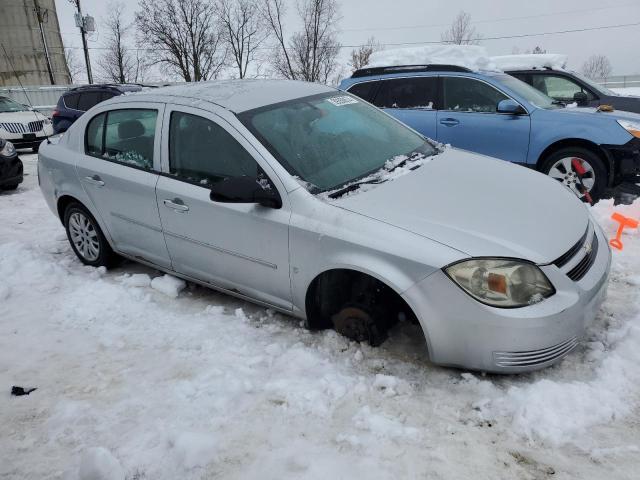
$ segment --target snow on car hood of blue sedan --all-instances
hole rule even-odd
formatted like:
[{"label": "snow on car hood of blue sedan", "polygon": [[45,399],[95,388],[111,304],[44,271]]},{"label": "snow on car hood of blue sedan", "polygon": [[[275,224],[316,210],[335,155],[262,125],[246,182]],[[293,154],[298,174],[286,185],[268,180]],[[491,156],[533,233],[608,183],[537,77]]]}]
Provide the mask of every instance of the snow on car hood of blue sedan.
[{"label": "snow on car hood of blue sedan", "polygon": [[543,174],[495,159],[449,147],[444,152],[413,172],[362,192],[346,196],[331,202],[337,206],[395,226],[452,247],[475,257],[489,256],[521,258],[540,264],[551,263],[567,251],[586,231],[589,220],[587,209],[569,190]]}]

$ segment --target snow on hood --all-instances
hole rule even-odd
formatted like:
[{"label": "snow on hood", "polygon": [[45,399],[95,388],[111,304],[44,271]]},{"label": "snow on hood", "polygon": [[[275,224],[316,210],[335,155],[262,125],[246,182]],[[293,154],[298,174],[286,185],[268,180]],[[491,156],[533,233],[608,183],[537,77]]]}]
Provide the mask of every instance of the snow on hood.
[{"label": "snow on hood", "polygon": [[553,262],[575,244],[587,229],[589,218],[587,210],[572,192],[544,175],[510,163],[455,149],[448,149],[428,163],[408,174],[386,182],[364,192],[340,198],[330,203],[345,209],[400,228],[449,246],[474,257],[489,256],[522,258],[540,264]]},{"label": "snow on hood", "polygon": [[465,67],[473,71],[486,70],[497,70],[484,47],[476,46],[442,45],[435,46],[425,46],[386,50],[375,52],[372,54],[366,67],[378,67],[412,65],[445,64]]},{"label": "snow on hood", "polygon": [[44,119],[48,118],[41,113],[36,111],[24,110],[26,111],[12,112],[0,112],[0,122],[9,122],[26,123],[34,121],[46,120]]},{"label": "snow on hood", "polygon": [[538,69],[550,68],[557,70],[561,70],[565,68],[568,60],[568,56],[563,54],[521,54],[517,55],[513,55],[495,56],[491,57],[491,61],[496,65],[496,67],[503,71]]}]

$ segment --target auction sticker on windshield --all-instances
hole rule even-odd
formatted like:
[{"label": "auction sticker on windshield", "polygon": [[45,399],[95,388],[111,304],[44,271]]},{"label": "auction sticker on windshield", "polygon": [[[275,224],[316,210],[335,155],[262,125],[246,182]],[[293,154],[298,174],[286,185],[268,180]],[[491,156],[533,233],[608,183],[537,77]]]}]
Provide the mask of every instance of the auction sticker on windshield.
[{"label": "auction sticker on windshield", "polygon": [[350,96],[346,95],[342,96],[338,96],[327,99],[327,101],[336,106],[340,106],[359,103],[357,100]]}]

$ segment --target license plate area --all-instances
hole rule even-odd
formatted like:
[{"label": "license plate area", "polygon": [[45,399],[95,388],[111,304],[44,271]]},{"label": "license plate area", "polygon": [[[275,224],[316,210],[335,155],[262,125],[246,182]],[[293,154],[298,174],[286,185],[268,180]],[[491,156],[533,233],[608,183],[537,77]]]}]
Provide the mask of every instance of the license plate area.
[{"label": "license plate area", "polygon": [[24,140],[35,140],[36,138],[36,134],[34,133],[24,133],[22,137],[23,137]]}]

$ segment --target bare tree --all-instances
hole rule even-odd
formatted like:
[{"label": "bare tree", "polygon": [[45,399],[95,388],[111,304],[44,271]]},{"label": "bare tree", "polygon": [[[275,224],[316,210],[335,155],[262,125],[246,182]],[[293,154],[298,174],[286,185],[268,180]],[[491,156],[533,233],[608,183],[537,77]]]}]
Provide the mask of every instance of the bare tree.
[{"label": "bare tree", "polygon": [[75,84],[80,82],[84,78],[86,77],[86,71],[75,50],[71,48],[66,48],[64,51],[65,59],[71,79],[71,82]]},{"label": "bare tree", "polygon": [[258,49],[268,37],[270,32],[260,11],[257,0],[218,0],[216,6],[223,38],[229,48],[232,62],[238,73],[239,78],[245,78],[250,64],[258,60]]},{"label": "bare tree", "polygon": [[147,66],[142,61],[138,51],[133,51],[127,44],[128,31],[130,30],[130,25],[126,24],[124,20],[124,13],[125,7],[124,3],[118,2],[108,4],[108,15],[104,23],[106,30],[105,52],[99,60],[98,65],[101,71],[101,75],[106,81],[118,83],[133,83],[141,81],[144,75],[144,70]]},{"label": "bare tree", "polygon": [[283,18],[286,12],[283,0],[263,0],[262,11],[275,39],[275,53],[270,61],[276,73],[286,78],[326,83],[332,73],[336,68],[336,60],[340,47],[337,37],[336,25],[340,18],[336,0],[301,0],[297,8],[299,17],[303,27],[301,31],[296,32],[287,40],[284,31]]},{"label": "bare tree", "polygon": [[227,62],[227,50],[219,31],[214,4],[206,0],[141,0],[139,4],[140,10],[136,12],[136,25],[140,36],[139,43],[148,47],[149,58],[152,63],[166,66],[188,82],[217,78]]},{"label": "bare tree", "polygon": [[475,27],[472,27],[471,16],[468,12],[461,11],[454,20],[450,28],[441,35],[441,41],[446,44],[467,45],[475,45],[479,44],[481,37],[476,31]]},{"label": "bare tree", "polygon": [[365,44],[351,51],[350,58],[348,63],[352,70],[353,71],[360,69],[364,67],[368,64],[370,57],[373,53],[381,49],[380,43],[376,42],[375,37],[370,37]]},{"label": "bare tree", "polygon": [[612,66],[607,56],[594,54],[585,61],[582,66],[582,73],[589,78],[594,79],[601,79],[606,78],[612,73]]}]

